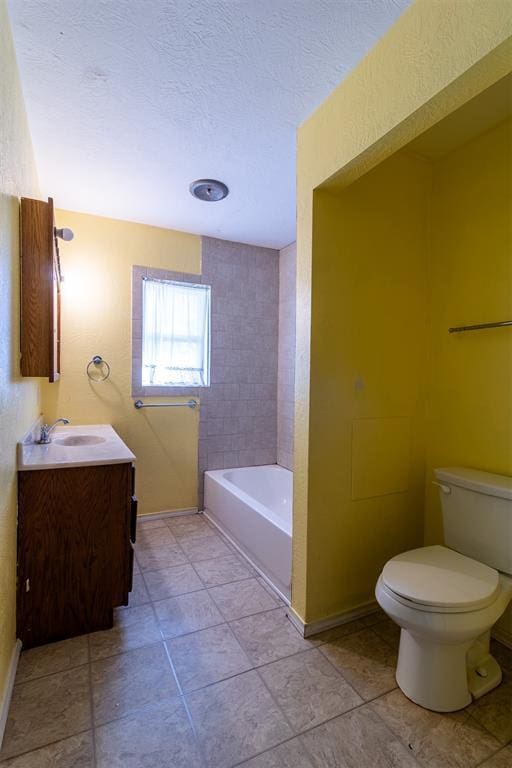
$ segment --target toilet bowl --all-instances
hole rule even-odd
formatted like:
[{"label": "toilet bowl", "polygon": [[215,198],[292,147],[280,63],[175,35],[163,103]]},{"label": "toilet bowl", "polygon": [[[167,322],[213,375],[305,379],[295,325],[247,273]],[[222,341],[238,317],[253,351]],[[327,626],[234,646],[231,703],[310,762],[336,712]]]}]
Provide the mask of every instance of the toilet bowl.
[{"label": "toilet bowl", "polygon": [[[401,628],[399,653],[396,675],[397,683],[408,698],[426,708],[441,712],[455,711],[463,708],[498,685],[502,678],[501,669],[490,653],[490,630],[503,613],[512,597],[512,479],[461,468],[436,471],[436,476],[443,481],[441,487],[447,546],[422,547],[396,556],[386,563],[377,583],[375,593],[379,605]],[[481,512],[479,529],[472,533],[467,523],[477,519]],[[469,548],[471,556],[480,551],[485,555],[485,562],[466,556]],[[507,572],[499,572],[494,565],[504,567]]]},{"label": "toilet bowl", "polygon": [[[383,609],[401,628],[399,656],[396,674],[398,685],[413,702],[432,710],[442,712],[454,711],[463,708],[501,683],[501,669],[489,652],[490,629],[502,614],[512,596],[512,581],[508,584],[496,571],[444,547],[436,546],[407,552],[390,561],[379,578],[376,588],[377,600]],[[494,578],[480,582],[475,574],[472,590],[466,586],[459,595],[458,601],[454,601],[454,591],[461,581],[460,565],[465,560],[463,564]],[[398,583],[388,574],[394,565],[399,565],[403,581],[396,593],[390,585]],[[426,577],[421,589],[412,587],[420,571]]]}]

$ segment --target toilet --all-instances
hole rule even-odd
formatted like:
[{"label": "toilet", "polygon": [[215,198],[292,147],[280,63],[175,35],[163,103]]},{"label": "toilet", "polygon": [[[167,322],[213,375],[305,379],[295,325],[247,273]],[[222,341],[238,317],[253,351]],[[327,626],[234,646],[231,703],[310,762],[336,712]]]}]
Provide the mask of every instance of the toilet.
[{"label": "toilet", "polygon": [[442,504],[445,546],[428,546],[403,553],[387,561],[378,580],[375,592],[378,603],[391,619],[401,627],[400,643],[396,677],[398,685],[407,697],[419,705],[439,713],[460,710],[500,684],[502,677],[501,668],[490,653],[490,630],[504,612],[512,597],[512,478],[471,469],[455,467],[435,470],[436,483],[439,487]]}]

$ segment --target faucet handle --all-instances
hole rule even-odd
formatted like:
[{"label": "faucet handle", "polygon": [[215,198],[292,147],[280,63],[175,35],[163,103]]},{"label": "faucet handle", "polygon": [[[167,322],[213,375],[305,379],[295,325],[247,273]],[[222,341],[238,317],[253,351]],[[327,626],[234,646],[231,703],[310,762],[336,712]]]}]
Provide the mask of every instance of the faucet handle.
[{"label": "faucet handle", "polygon": [[70,420],[66,418],[58,418],[51,426],[46,423],[42,424],[41,429],[39,443],[42,444],[47,444],[51,442],[50,433],[56,426],[57,424],[61,422],[66,425],[70,423]]},{"label": "faucet handle", "polygon": [[36,441],[40,444],[46,444],[50,442],[49,433],[49,424],[45,423],[41,425],[40,432],[40,436],[38,441]]}]

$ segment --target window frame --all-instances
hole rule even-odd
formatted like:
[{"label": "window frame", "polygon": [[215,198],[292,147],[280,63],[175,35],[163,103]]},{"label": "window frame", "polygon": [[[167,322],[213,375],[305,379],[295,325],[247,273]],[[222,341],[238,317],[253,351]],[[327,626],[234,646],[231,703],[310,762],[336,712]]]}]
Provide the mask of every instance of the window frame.
[{"label": "window frame", "polygon": [[[202,279],[202,275],[182,273],[159,269],[139,266],[133,266],[132,275],[132,397],[175,397],[180,396],[197,397],[204,396],[211,384],[211,305],[213,292],[210,282]],[[200,286],[210,286],[210,384],[191,387],[175,385],[142,385],[143,307],[143,289],[144,279],[149,279]]]}]

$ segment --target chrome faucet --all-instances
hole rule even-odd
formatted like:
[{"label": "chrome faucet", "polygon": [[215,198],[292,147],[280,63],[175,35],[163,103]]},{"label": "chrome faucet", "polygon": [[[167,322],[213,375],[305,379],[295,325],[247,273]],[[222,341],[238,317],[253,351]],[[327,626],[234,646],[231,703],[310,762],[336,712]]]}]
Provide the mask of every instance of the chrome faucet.
[{"label": "chrome faucet", "polygon": [[51,431],[55,428],[58,423],[69,424],[70,422],[67,418],[59,418],[50,426],[46,423],[41,426],[40,438],[37,442],[40,444],[47,444],[51,443],[51,439],[50,435]]}]

